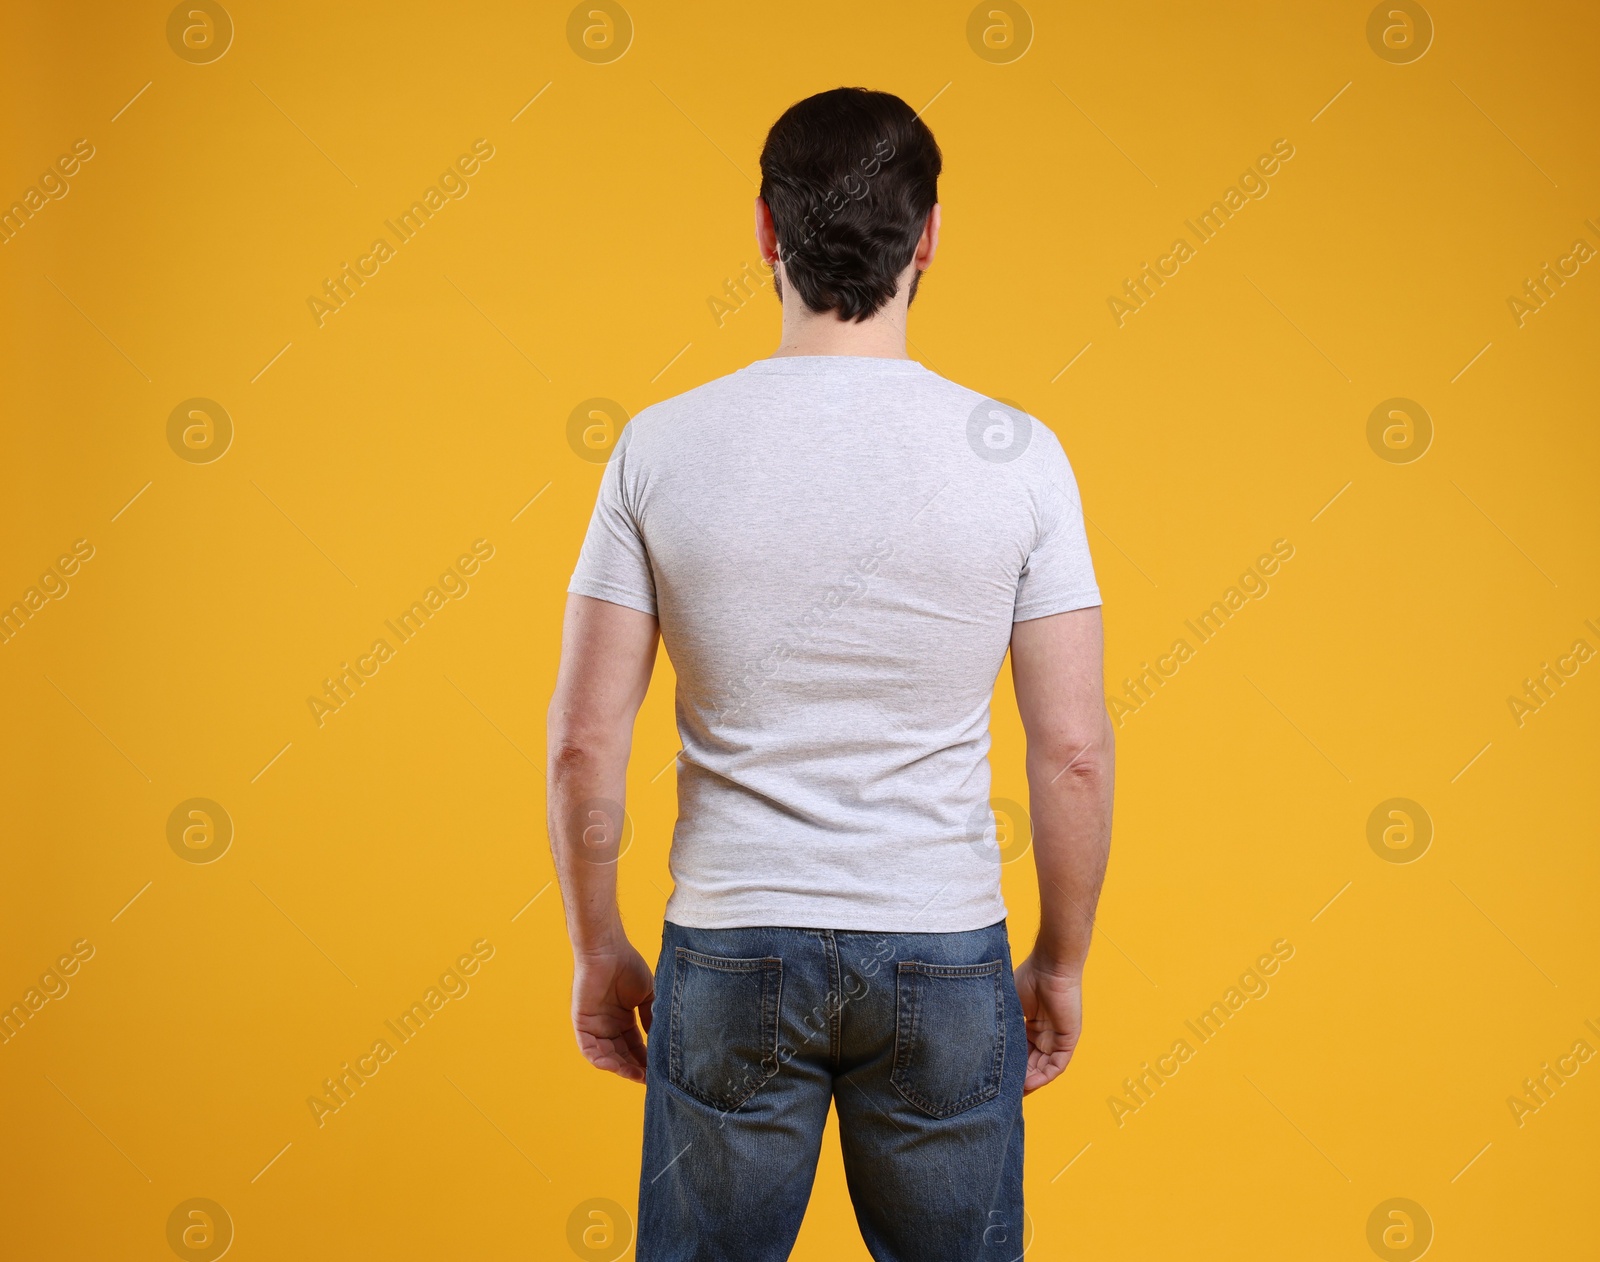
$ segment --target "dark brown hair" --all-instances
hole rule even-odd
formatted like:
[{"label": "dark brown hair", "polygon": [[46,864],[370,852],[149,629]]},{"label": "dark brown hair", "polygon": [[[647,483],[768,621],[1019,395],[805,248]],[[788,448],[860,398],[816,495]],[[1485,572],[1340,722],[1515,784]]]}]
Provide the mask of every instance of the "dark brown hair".
[{"label": "dark brown hair", "polygon": [[858,88],[838,88],[806,98],[787,109],[770,130],[760,157],[762,176],[760,194],[772,213],[785,276],[811,311],[835,311],[841,319],[862,321],[876,312],[895,295],[899,275],[911,261],[928,214],[936,201],[942,158],[934,136],[905,101],[891,94]]}]

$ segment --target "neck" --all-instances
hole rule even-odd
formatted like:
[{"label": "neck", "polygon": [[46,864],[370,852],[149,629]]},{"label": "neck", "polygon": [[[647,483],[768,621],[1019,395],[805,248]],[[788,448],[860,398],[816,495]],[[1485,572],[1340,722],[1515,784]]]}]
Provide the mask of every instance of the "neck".
[{"label": "neck", "polygon": [[834,312],[817,313],[810,311],[791,290],[784,300],[781,343],[773,356],[851,356],[908,359],[905,330],[907,309],[906,299],[899,294],[871,317],[859,322],[839,319]]}]

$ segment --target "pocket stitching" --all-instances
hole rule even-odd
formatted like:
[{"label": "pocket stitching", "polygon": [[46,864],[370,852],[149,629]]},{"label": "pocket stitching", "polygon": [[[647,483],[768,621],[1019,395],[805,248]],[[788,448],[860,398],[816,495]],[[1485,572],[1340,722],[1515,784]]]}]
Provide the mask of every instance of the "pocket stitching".
[{"label": "pocket stitching", "polygon": [[782,974],[781,957],[763,957],[744,959],[711,956],[679,946],[675,951],[672,1010],[670,1015],[668,1079],[671,1085],[699,1103],[724,1113],[735,1111],[751,1098],[770,1075],[759,1079],[743,1094],[729,1101],[712,1100],[686,1083],[682,1075],[681,1034],[682,965],[688,963],[718,971],[733,973],[761,972],[761,1036],[763,1055],[757,1065],[776,1055],[780,1030]]},{"label": "pocket stitching", "polygon": [[679,946],[675,952],[677,960],[686,960],[697,965],[722,971],[737,972],[747,972],[770,969],[775,965],[781,966],[781,957],[760,957],[740,958],[712,956]]},{"label": "pocket stitching", "polygon": [[[911,1053],[920,1019],[920,1003],[916,987],[911,990],[908,1019],[897,1021],[894,1067],[891,1073],[891,1085],[910,1103],[937,1120],[945,1120],[998,1096],[1002,1080],[1006,1039],[1003,993],[997,976],[995,987],[995,1045],[987,1077],[992,1083],[942,1107],[935,1104],[920,1092],[902,1080],[910,1067]],[[897,967],[897,982],[909,973],[938,977],[980,977],[998,975],[1001,971],[1001,960],[975,965],[933,965],[915,961],[901,961]],[[906,1024],[905,1043],[901,1044],[901,1033]],[[901,991],[897,985],[897,1002]]]},{"label": "pocket stitching", "polygon": [[899,966],[900,972],[913,972],[931,976],[948,977],[987,976],[1000,972],[1002,961],[997,960],[971,965],[938,965],[915,961],[902,961]]}]

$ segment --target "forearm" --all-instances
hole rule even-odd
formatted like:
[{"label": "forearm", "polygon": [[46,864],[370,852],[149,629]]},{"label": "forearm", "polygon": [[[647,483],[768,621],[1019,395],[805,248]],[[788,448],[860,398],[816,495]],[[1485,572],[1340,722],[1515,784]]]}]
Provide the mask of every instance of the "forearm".
[{"label": "forearm", "polygon": [[617,865],[624,826],[624,804],[628,746],[611,743],[576,744],[553,733],[547,785],[547,825],[571,942],[576,955],[600,954],[614,948],[624,938],[617,902]]},{"label": "forearm", "polygon": [[1081,972],[1089,949],[1095,910],[1106,868],[1110,839],[1114,775],[1114,742],[1108,720],[1103,733],[1074,749],[1029,752],[1027,763],[1034,852],[1040,891],[1040,930],[1034,953],[1041,961],[1065,971]]}]

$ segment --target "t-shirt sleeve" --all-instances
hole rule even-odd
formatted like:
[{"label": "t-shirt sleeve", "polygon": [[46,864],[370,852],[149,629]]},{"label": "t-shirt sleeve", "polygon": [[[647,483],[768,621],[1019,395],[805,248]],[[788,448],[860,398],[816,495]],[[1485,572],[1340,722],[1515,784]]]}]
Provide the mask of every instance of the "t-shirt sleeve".
[{"label": "t-shirt sleeve", "polygon": [[657,611],[654,580],[645,539],[629,495],[630,444],[621,439],[606,466],[580,555],[567,589],[571,593],[596,598],[654,615]]},{"label": "t-shirt sleeve", "polygon": [[1039,536],[1019,575],[1013,621],[1018,622],[1102,604],[1086,537],[1082,508],[1075,477],[1066,456],[1054,434],[1036,421],[1032,422],[1047,440],[1043,445],[1042,478],[1037,491],[1041,526]]}]

